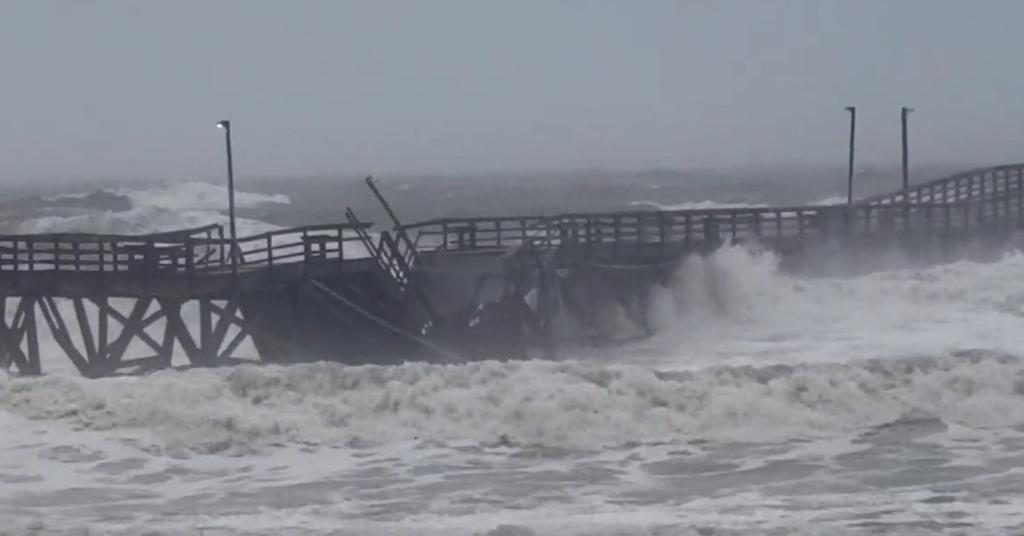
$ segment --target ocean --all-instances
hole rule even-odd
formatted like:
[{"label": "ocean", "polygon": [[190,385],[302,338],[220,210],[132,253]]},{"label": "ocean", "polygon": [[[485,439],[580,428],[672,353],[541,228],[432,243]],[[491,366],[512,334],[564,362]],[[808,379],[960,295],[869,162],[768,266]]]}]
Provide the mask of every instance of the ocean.
[{"label": "ocean", "polygon": [[[709,256],[684,259],[669,284],[656,289],[651,305],[656,335],[613,347],[567,349],[559,359],[354,367],[328,363],[160,371],[143,376],[88,380],[78,376],[51,340],[42,340],[44,376],[0,379],[0,534],[115,535],[416,535],[546,536],[553,535],[1024,534],[1024,254],[1011,248],[992,261],[964,260],[930,267],[910,266],[894,251],[882,270],[851,277],[807,277],[784,273],[775,254],[729,245]],[[123,184],[103,190],[58,192],[5,206],[4,232],[94,231],[136,233],[225,221],[222,186],[187,181],[158,184]],[[818,185],[782,177],[750,189],[737,183],[655,174],[594,185],[571,199],[572,207],[707,206],[837,201],[842,181]],[[239,194],[240,234],[330,219],[348,203],[377,221],[380,212],[363,198],[344,195],[324,182],[261,182]],[[409,218],[473,212],[493,183],[406,180],[381,183]],[[538,198],[555,210],[559,182],[521,183],[499,208],[522,213]]]}]

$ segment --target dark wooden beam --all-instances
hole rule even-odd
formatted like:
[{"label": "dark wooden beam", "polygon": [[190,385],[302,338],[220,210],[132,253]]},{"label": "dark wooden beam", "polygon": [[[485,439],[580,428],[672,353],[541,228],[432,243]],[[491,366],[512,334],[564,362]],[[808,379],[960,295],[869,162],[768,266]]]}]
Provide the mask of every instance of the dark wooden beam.
[{"label": "dark wooden beam", "polygon": [[199,306],[200,311],[199,320],[199,350],[198,355],[203,364],[209,365],[215,360],[215,356],[218,348],[213,339],[213,313],[210,299],[199,299]]},{"label": "dark wooden beam", "polygon": [[[22,350],[21,345],[23,331],[18,328],[17,319],[17,313],[12,326],[7,326],[5,313],[6,307],[6,299],[0,299],[3,304],[3,310],[4,316],[0,318],[0,368],[7,369],[13,365],[21,374],[31,374],[31,367],[29,359]],[[22,311],[19,303],[19,313]]]},{"label": "dark wooden beam", "polygon": [[107,358],[111,367],[115,369],[121,367],[121,361],[131,341],[136,337],[141,340],[157,353],[161,350],[161,345],[146,332],[143,323],[143,318],[153,300],[145,298],[134,301],[132,310],[127,318],[107,303],[97,303],[106,314],[121,323],[121,329],[117,337],[110,343],[107,353]]},{"label": "dark wooden beam", "polygon": [[234,352],[245,339],[249,335],[247,330],[243,328],[238,331],[233,338],[229,341],[224,350],[220,353],[219,358],[221,360],[226,360],[232,357]]},{"label": "dark wooden beam", "polygon": [[109,300],[106,296],[93,301],[97,308],[97,355],[105,361],[112,361],[109,349]]},{"label": "dark wooden beam", "polygon": [[90,363],[75,346],[53,297],[44,297],[39,301],[39,305],[49,328],[55,340],[79,371],[85,376],[92,377],[96,372],[90,367]]},{"label": "dark wooden beam", "polygon": [[37,299],[23,297],[19,304],[19,311],[23,316],[21,331],[26,339],[27,345],[30,373],[35,374],[41,374],[42,370],[40,356],[38,338],[38,326],[36,316]]},{"label": "dark wooden beam", "polygon": [[[158,301],[167,318],[166,329],[172,339],[175,339],[182,347],[191,363],[195,365],[200,365],[204,364],[199,347],[181,318],[181,301],[168,299],[159,299]],[[167,349],[167,339],[165,335],[165,343],[164,348]]]},{"label": "dark wooden beam", "polygon": [[85,309],[84,300],[80,298],[74,298],[72,302],[84,347],[87,360],[94,369],[101,366],[101,362],[105,358],[98,355],[96,343],[92,331],[88,316]]}]

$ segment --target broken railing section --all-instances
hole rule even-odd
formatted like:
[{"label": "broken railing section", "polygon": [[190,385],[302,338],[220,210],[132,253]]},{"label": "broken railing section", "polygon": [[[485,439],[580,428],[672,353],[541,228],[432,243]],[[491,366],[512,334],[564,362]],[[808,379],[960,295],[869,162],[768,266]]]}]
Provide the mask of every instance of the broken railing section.
[{"label": "broken railing section", "polygon": [[[847,244],[854,248],[875,247],[891,239],[928,244],[931,237],[942,239],[944,245],[980,237],[997,239],[1024,224],[1024,166],[1016,165],[976,171],[926,183],[908,190],[906,203],[901,194],[835,206],[752,207],[670,211],[632,211],[596,214],[438,219],[396,227],[412,238],[421,255],[432,260],[428,267],[412,270],[415,277],[442,278],[432,259],[443,259],[444,271],[465,270],[466,286],[486,276],[468,267],[486,257],[505,259],[498,269],[506,292],[467,304],[457,311],[467,317],[460,320],[448,319],[463,331],[453,339],[495,350],[500,340],[516,354],[525,344],[540,346],[550,355],[552,316],[567,312],[596,339],[603,331],[594,313],[609,305],[618,306],[644,335],[652,331],[645,312],[651,286],[670,277],[680,257],[693,253],[707,253],[726,243],[757,242],[792,254],[815,244]],[[517,277],[514,273],[533,270],[531,277]],[[486,314],[498,319],[485,328]]]},{"label": "broken railing section", "polygon": [[[388,216],[393,225],[394,236],[385,231],[380,234],[377,253],[378,265],[395,281],[401,293],[409,291],[421,309],[429,324],[441,320],[428,295],[413,278],[412,266],[417,262],[418,246],[411,238],[391,205],[378,188],[372,176],[367,176],[365,182]],[[351,222],[356,220],[354,214],[350,208],[346,210]]]}]

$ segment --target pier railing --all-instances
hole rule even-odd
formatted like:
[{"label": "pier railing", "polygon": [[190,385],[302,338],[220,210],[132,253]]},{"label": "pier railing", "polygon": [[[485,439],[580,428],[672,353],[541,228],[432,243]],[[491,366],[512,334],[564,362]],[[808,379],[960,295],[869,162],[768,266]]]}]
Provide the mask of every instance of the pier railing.
[{"label": "pier railing", "polygon": [[[278,230],[240,238],[233,243],[225,234],[221,225],[211,225],[194,229],[134,236],[123,235],[64,233],[25,235],[0,235],[0,272],[98,272],[103,273],[140,272],[170,275],[177,273],[193,276],[239,270],[268,269],[287,264],[326,261],[343,262],[350,254],[346,252],[346,245],[360,253],[364,249],[352,224],[330,224]],[[362,229],[368,229],[372,224],[361,224]],[[233,251],[238,261],[232,261]]]},{"label": "pier railing", "polygon": [[[368,231],[373,225],[355,221],[271,231],[231,241],[219,225],[137,236],[72,233],[25,235],[0,235],[0,274],[85,272],[199,276],[262,270],[269,274],[288,264],[344,263],[348,259],[370,257],[403,287],[417,251],[434,250],[464,251],[499,250],[525,245],[552,248],[565,244],[644,244],[692,246],[722,240],[782,240],[820,233],[871,233],[920,228],[953,230],[1024,223],[1024,165],[1018,164],[977,170],[914,186],[907,191],[859,200],[852,205],[736,208],[666,211],[633,211],[598,214],[440,219],[400,227],[396,234],[382,233],[371,240]],[[403,233],[413,238],[413,247],[407,247]]]},{"label": "pier railing", "polygon": [[906,204],[902,193],[864,199],[852,205],[822,206],[726,208],[670,211],[635,211],[598,214],[568,214],[545,217],[520,217],[437,219],[405,226],[401,229],[413,236],[418,248],[457,251],[504,249],[529,243],[550,248],[569,243],[596,244],[661,244],[680,243],[686,246],[714,240],[777,240],[819,233],[874,233],[920,228],[948,230],[1007,224],[1021,224],[1024,210],[1024,165],[1011,165],[970,172],[918,185],[908,191]]},{"label": "pier railing", "polygon": [[1004,196],[1012,192],[1024,192],[1024,163],[972,170],[944,178],[912,186],[905,193],[901,191],[874,196],[857,201],[856,204],[903,204],[905,200],[911,204],[934,203],[958,203],[982,200]]}]

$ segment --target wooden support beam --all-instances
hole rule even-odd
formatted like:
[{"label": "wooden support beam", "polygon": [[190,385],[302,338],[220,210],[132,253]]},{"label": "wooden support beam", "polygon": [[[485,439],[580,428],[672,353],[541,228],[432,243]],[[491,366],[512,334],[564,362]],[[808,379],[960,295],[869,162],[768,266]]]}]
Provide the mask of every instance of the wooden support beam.
[{"label": "wooden support beam", "polygon": [[99,356],[87,314],[85,310],[84,301],[82,298],[74,298],[72,301],[74,309],[85,351],[85,356],[93,369],[97,369],[102,366],[101,361],[105,361],[105,356]]},{"label": "wooden support beam", "polygon": [[40,356],[38,338],[38,326],[36,316],[36,308],[37,300],[33,298],[22,297],[19,304],[19,312],[22,316],[21,327],[21,331],[26,340],[29,369],[29,374],[41,374],[42,370]]},{"label": "wooden support beam", "polygon": [[176,341],[175,332],[171,329],[169,321],[165,327],[163,340],[158,353],[158,367],[163,368],[171,367],[172,363],[175,341]]},{"label": "wooden support beam", "polygon": [[245,319],[237,313],[240,311],[239,306],[236,300],[227,300],[225,306],[221,306],[211,300],[210,305],[215,313],[222,318],[226,316],[230,323],[244,328],[245,323]]},{"label": "wooden support beam", "polygon": [[111,356],[109,352],[109,298],[103,297],[93,301],[97,308],[97,354],[105,361],[110,361]]},{"label": "wooden support beam", "polygon": [[199,349],[203,362],[209,361],[209,350],[212,343],[211,339],[213,330],[213,324],[211,303],[209,299],[199,299],[199,306],[200,310],[199,325],[200,334],[199,341]]},{"label": "wooden support beam", "polygon": [[215,359],[220,355],[219,351],[230,327],[234,323],[238,304],[236,300],[229,300],[225,307],[220,309],[219,317],[212,334],[212,340],[213,346],[210,348],[211,354]]},{"label": "wooden support beam", "polygon": [[49,328],[55,340],[75,366],[84,376],[92,377],[98,372],[91,368],[90,363],[75,346],[58,307],[53,297],[44,297],[39,301],[39,305]]},{"label": "wooden support beam", "polygon": [[[12,364],[13,360],[11,353],[8,349],[8,345],[2,340],[0,340],[0,369],[5,370],[9,370]],[[0,321],[6,328],[6,297],[0,297]]]},{"label": "wooden support beam", "polygon": [[218,356],[220,360],[226,360],[232,358],[234,352],[249,334],[247,330],[243,328],[238,331],[225,347],[223,351]]},{"label": "wooden support beam", "polygon": [[131,341],[137,337],[156,352],[160,351],[161,345],[145,332],[145,327],[143,323],[143,318],[150,306],[152,298],[141,298],[136,300],[127,318],[121,313],[109,305],[106,300],[93,302],[100,307],[101,313],[113,318],[121,323],[121,329],[119,334],[109,345],[106,355],[110,368],[114,370],[123,366],[122,359]]},{"label": "wooden support beam", "polygon": [[6,298],[0,300],[3,304],[3,308],[0,313],[4,313],[4,317],[0,317],[0,331],[0,368],[5,369],[14,366],[21,374],[32,374],[31,369],[30,360],[21,349],[22,331],[17,328],[17,316],[13,324],[9,327],[6,322]]},{"label": "wooden support beam", "polygon": [[173,340],[177,341],[185,352],[190,362],[195,365],[206,365],[200,352],[200,348],[184,323],[181,316],[181,301],[163,298],[158,300],[159,304],[167,318],[164,346],[166,351],[168,343],[168,337]]}]

